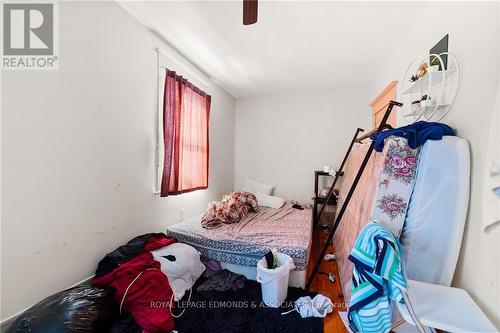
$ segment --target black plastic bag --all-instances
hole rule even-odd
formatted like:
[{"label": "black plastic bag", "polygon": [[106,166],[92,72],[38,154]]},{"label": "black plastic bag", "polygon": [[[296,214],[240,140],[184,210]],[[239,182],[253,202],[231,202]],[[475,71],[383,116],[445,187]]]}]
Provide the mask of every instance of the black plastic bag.
[{"label": "black plastic bag", "polygon": [[117,305],[113,300],[111,291],[106,290],[94,287],[90,285],[81,285],[57,293],[41,301],[20,315],[8,329],[5,333],[47,333],[86,332],[109,332],[112,326],[119,317],[119,310]]}]

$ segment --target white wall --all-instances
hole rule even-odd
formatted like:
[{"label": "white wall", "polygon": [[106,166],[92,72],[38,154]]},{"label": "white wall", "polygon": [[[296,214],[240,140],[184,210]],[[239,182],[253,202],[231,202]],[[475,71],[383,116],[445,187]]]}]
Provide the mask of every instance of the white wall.
[{"label": "white wall", "polygon": [[482,180],[485,167],[485,150],[487,146],[489,121],[494,105],[495,95],[499,85],[500,58],[499,51],[499,2],[482,3],[478,2],[448,2],[444,3],[430,2],[421,9],[422,16],[418,20],[415,27],[395,49],[393,54],[381,69],[380,74],[376,80],[371,93],[373,97],[392,80],[400,80],[408,64],[415,56],[424,55],[446,33],[450,33],[450,43],[449,48],[458,58],[462,72],[461,86],[453,108],[443,121],[457,129],[458,135],[469,140],[472,156],[471,195],[469,215],[454,284],[467,290],[480,305],[500,330],[500,226],[493,227],[487,234],[482,231],[482,215],[481,198]]},{"label": "white wall", "polygon": [[162,43],[115,2],[60,2],[60,69],[56,71],[26,71],[4,72],[2,80],[2,163],[1,318],[6,318],[44,298],[93,274],[97,263],[105,254],[136,235],[147,232],[164,231],[165,227],[180,220],[180,208],[186,208],[186,217],[203,211],[210,200],[214,200],[233,188],[234,134],[234,98],[212,83],[207,89],[212,96],[212,109],[210,123],[211,145],[209,189],[173,197],[163,198],[153,195],[155,124],[157,96],[157,61],[155,49]]},{"label": "white wall", "polygon": [[370,101],[365,97],[369,95],[365,89],[332,92],[294,93],[237,99],[236,104],[235,167],[235,189],[242,189],[247,177],[276,186],[275,194],[289,198],[308,201],[313,196],[314,184],[313,170],[322,170],[324,165],[339,166],[356,128],[361,127],[369,130],[371,115],[368,105]]}]

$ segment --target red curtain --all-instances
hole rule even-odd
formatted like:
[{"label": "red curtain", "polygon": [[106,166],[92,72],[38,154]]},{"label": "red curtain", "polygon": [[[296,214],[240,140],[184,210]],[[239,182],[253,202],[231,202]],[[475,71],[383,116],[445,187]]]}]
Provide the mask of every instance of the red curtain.
[{"label": "red curtain", "polygon": [[211,97],[175,72],[166,70],[163,112],[164,159],[161,189],[161,196],[174,195],[201,189],[206,189],[208,185],[209,157],[209,128],[208,130]]}]

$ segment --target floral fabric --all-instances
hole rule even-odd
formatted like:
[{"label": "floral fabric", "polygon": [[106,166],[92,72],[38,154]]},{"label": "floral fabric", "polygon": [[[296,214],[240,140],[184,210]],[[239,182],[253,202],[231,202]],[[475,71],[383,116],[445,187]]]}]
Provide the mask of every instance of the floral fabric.
[{"label": "floral fabric", "polygon": [[379,178],[379,183],[377,196],[372,219],[377,221],[387,226],[398,238],[401,233],[406,215],[409,201],[412,193],[417,171],[418,158],[420,151],[420,147],[413,149],[409,147],[405,138],[391,137],[386,140],[384,149],[386,154],[383,168]]},{"label": "floral fabric", "polygon": [[220,227],[223,224],[228,224],[240,222],[243,219],[251,212],[259,212],[259,207],[255,195],[249,192],[231,192],[223,196],[222,201],[218,202],[215,201],[210,203],[207,210],[203,216],[201,222],[202,226],[208,229]]}]

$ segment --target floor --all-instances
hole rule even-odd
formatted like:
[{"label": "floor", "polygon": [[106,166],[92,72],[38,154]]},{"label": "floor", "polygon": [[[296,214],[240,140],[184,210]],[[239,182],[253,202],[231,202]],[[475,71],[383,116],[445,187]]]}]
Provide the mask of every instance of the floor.
[{"label": "floor", "polygon": [[[320,267],[320,272],[332,272],[337,279],[335,283],[330,282],[327,275],[321,274],[317,274],[311,286],[310,290],[320,293],[330,298],[334,305],[333,312],[328,315],[324,320],[324,333],[346,333],[348,332],[338,314],[338,311],[346,311],[343,294],[338,277],[339,276],[336,261],[334,260],[327,262],[323,260]],[[313,234],[313,241],[311,249],[311,256],[308,267],[308,277],[311,272],[321,249],[320,247],[326,242],[327,234],[323,228],[317,228]],[[331,245],[330,246],[327,253],[333,253],[333,249]],[[317,241],[319,237],[320,242]]]}]

